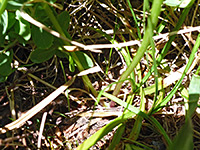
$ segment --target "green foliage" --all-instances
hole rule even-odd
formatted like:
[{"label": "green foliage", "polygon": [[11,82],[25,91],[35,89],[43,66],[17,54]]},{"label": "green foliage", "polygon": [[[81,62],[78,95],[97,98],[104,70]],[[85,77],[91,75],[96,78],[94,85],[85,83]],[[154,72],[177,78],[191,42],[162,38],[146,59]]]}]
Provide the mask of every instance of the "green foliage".
[{"label": "green foliage", "polygon": [[26,21],[21,17],[20,12],[18,9],[16,12],[16,18],[18,21],[15,25],[15,32],[19,34],[17,35],[19,35],[26,41],[28,41],[31,37],[31,31],[29,22]]},{"label": "green foliage", "polygon": [[81,52],[82,51],[77,51],[76,54],[82,64],[82,65],[84,69],[88,69],[94,66],[92,59],[85,53]]},{"label": "green foliage", "polygon": [[31,61],[35,63],[41,63],[50,59],[51,57],[52,59],[52,57],[55,53],[55,49],[53,48],[45,49],[37,48],[31,53],[30,57]]},{"label": "green foliage", "polygon": [[37,47],[42,49],[46,49],[51,47],[53,43],[53,39],[54,37],[49,33],[41,28],[35,27],[37,26],[32,26],[32,31],[31,29],[32,37],[32,38]]},{"label": "green foliage", "polygon": [[172,7],[178,7],[182,8],[189,7],[193,4],[194,0],[165,0],[164,3],[165,4]]},{"label": "green foliage", "polygon": [[175,138],[173,142],[169,147],[169,150],[185,150],[194,149],[193,140],[193,127],[192,123],[191,118],[197,107],[197,103],[199,99],[200,93],[200,76],[195,75],[194,74],[190,83],[189,90],[189,109],[187,110],[186,121],[186,122],[181,129],[178,134]]},{"label": "green foliage", "polygon": [[8,51],[5,53],[0,53],[0,82],[6,81],[5,80],[7,77],[8,76],[10,75],[12,71],[11,64],[13,57],[13,51],[11,50],[12,51]]},{"label": "green foliage", "polygon": [[66,34],[67,32],[67,30],[69,26],[69,22],[70,18],[69,13],[66,11],[64,11],[57,16],[59,24],[60,24],[62,29]]},{"label": "green foliage", "polygon": [[[25,4],[26,0],[11,1],[2,0],[0,3],[0,16],[1,14],[0,21],[0,46],[5,48],[1,54],[1,68],[3,67],[5,71],[0,74],[1,81],[5,81],[6,77],[10,75],[12,69],[11,67],[12,59],[9,54],[9,61],[8,58],[7,53],[11,53],[9,49],[10,48],[8,43],[12,43],[13,41],[17,40],[17,42],[25,46],[27,43],[32,42],[35,44],[36,48],[31,52],[30,56],[30,60],[35,63],[41,63],[50,59],[55,55],[59,56],[57,57],[67,58],[70,62],[69,66],[71,71],[75,70],[75,64],[74,57],[70,54],[66,54],[69,52],[57,50],[61,49],[65,42],[53,36],[42,28],[37,27],[29,22],[25,20],[21,17],[20,10],[22,6],[25,6],[24,9],[27,12],[34,18],[38,21],[50,28],[54,29],[60,26],[63,32],[67,38],[72,39],[67,31],[69,26],[70,17],[68,11],[63,11],[59,14],[52,8],[45,6],[48,4],[43,4],[42,1],[39,3],[30,4]],[[76,54],[82,63],[78,63],[83,65],[83,69],[87,69],[93,66],[93,62],[88,55],[82,52],[76,52]],[[50,0],[49,2],[54,4],[55,0]],[[52,23],[53,16],[55,19]],[[59,24],[55,24],[56,21]]]},{"label": "green foliage", "polygon": [[[132,140],[133,141],[137,139],[141,128],[143,119],[148,120],[151,125],[162,135],[170,150],[180,149],[181,150],[193,149],[193,128],[191,118],[196,108],[200,93],[200,76],[193,76],[189,88],[189,109],[187,110],[186,123],[172,142],[161,125],[152,115],[157,112],[166,105],[181,85],[182,81],[190,67],[193,61],[200,44],[200,34],[197,38],[196,43],[192,51],[184,72],[182,76],[168,95],[158,100],[159,94],[162,94],[161,90],[163,90],[162,81],[158,79],[159,74],[157,70],[158,67],[168,51],[175,36],[171,36],[161,52],[156,57],[154,42],[152,38],[155,30],[159,33],[165,28],[166,22],[161,21],[159,26],[157,25],[158,21],[158,17],[162,9],[162,0],[153,1],[151,12],[147,21],[148,23],[145,30],[144,35],[141,35],[141,30],[137,19],[132,7],[131,1],[127,0],[129,8],[136,26],[138,36],[137,39],[142,39],[142,43],[133,59],[129,52],[129,50],[124,48],[118,49],[126,61],[127,68],[120,78],[112,95],[101,91],[98,98],[102,95],[122,106],[125,108],[124,114],[109,123],[94,134],[80,145],[79,145],[78,149],[88,149],[104,136],[117,127],[115,135],[109,149],[114,149],[116,145],[121,140],[125,127],[126,120],[137,116],[131,135],[128,140]],[[31,44],[36,48],[30,53],[30,60],[34,63],[41,63],[47,61],[55,56],[68,59],[70,71],[74,71],[76,66],[81,71],[95,66],[92,60],[86,53],[80,51],[68,53],[63,46],[70,45],[70,43],[53,36],[42,28],[37,27],[21,17],[20,9],[27,0],[22,0],[14,1],[0,0],[0,45],[2,49],[0,52],[0,82],[4,82],[11,73],[16,69],[12,67],[13,57],[13,53],[12,46],[17,42],[22,45]],[[40,3],[26,4],[24,10],[27,13],[50,29],[58,31],[63,37],[72,38],[68,32],[70,21],[70,14],[66,11],[62,11],[60,14],[47,4],[40,1]],[[133,81],[135,77],[133,71],[134,70],[138,70],[137,67],[149,46],[152,48],[153,66],[144,78],[140,77],[140,83],[131,85],[135,93],[140,90],[140,105],[145,107],[136,108],[132,104],[131,106],[132,100],[123,101],[115,96],[118,94],[124,81],[129,80]],[[179,30],[194,0],[175,0],[165,0],[164,4],[173,7],[185,8],[174,30]],[[146,114],[145,105],[145,94],[151,94],[155,92],[153,105],[148,114]],[[155,84],[148,88],[144,89],[142,85],[147,81],[152,73],[154,73]],[[99,30],[91,27],[89,28],[99,33],[108,39],[113,44],[118,43],[115,39]],[[92,86],[87,76],[83,76],[84,81],[95,97],[97,93]],[[126,149],[136,149],[136,146],[131,144],[126,144]],[[56,0],[49,0],[50,3],[54,3]],[[148,8],[151,6],[145,6],[144,11]],[[149,5],[147,0],[144,3]],[[144,16],[144,22],[146,21]],[[119,28],[115,28],[116,31]]]}]

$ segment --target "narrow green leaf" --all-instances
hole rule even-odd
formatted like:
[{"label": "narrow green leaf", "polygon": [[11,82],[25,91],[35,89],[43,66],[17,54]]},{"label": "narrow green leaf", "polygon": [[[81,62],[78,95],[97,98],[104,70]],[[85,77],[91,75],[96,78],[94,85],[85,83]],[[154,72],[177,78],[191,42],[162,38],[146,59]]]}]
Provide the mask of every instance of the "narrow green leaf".
[{"label": "narrow green leaf", "polygon": [[5,34],[7,30],[8,24],[8,13],[6,9],[0,17],[0,46],[3,46],[3,44],[5,40]]},{"label": "narrow green leaf", "polygon": [[0,18],[5,9],[7,5],[8,0],[0,0]]},{"label": "narrow green leaf", "polygon": [[158,131],[159,132],[161,133],[168,144],[172,143],[171,142],[171,141],[167,134],[163,128],[160,124],[154,117],[150,116],[149,116],[137,108],[130,104],[128,104],[120,99],[111,94],[105,92],[101,92],[101,94],[105,96],[111,100],[117,103],[122,106],[126,109],[127,109],[140,116],[148,120]]},{"label": "narrow green leaf", "polygon": [[11,12],[8,12],[8,31],[11,27],[12,28],[16,21],[15,16],[15,14]]},{"label": "narrow green leaf", "polygon": [[75,63],[71,55],[69,55],[69,68],[71,72],[74,72],[75,70]]},{"label": "narrow green leaf", "polygon": [[165,0],[164,3],[165,4],[172,7],[177,7],[184,8],[189,7],[193,4],[194,0]]},{"label": "narrow green leaf", "polygon": [[132,112],[128,112],[126,113],[125,113],[121,116],[112,121],[108,124],[99,130],[94,134],[86,140],[80,145],[78,146],[77,150],[86,150],[90,148],[91,147],[105,135],[109,132],[113,130],[113,128],[120,124],[121,123],[122,123],[129,118],[130,118],[134,115],[136,114]]},{"label": "narrow green leaf", "polygon": [[116,147],[117,143],[118,145],[120,141],[125,129],[125,124],[120,124],[116,132],[113,137],[111,144],[109,146],[108,150],[112,150]]},{"label": "narrow green leaf", "polygon": [[8,13],[6,9],[1,16],[0,19],[0,34],[4,35],[6,33],[8,25]]},{"label": "narrow green leaf", "polygon": [[193,75],[189,86],[189,109],[187,113],[188,113],[187,116],[188,114],[187,118],[190,118],[193,114],[197,106],[197,103],[199,99],[200,93],[200,76],[196,75]]},{"label": "narrow green leaf", "polygon": [[193,150],[193,129],[191,119],[189,119],[184,125],[181,129],[178,134],[175,138],[173,142],[169,147],[168,150]]},{"label": "narrow green leaf", "polygon": [[154,108],[154,112],[152,112],[152,114],[156,112],[167,104],[167,103],[176,92],[181,84],[184,77],[185,77],[186,73],[189,69],[195,57],[195,55],[200,45],[200,34],[199,34],[196,40],[196,42],[190,55],[189,60],[183,73],[181,77],[177,83],[176,83],[174,87],[170,92],[163,100],[163,101]]},{"label": "narrow green leaf", "polygon": [[82,51],[79,51],[75,52],[81,63],[84,69],[88,69],[94,66],[92,59],[85,53],[81,52]]},{"label": "narrow green leaf", "polygon": [[31,52],[30,58],[32,62],[36,63],[40,63],[44,62],[48,60],[52,57],[53,57],[53,54],[54,56],[56,50],[54,48],[46,49],[42,49],[39,48],[35,49],[35,50]]}]

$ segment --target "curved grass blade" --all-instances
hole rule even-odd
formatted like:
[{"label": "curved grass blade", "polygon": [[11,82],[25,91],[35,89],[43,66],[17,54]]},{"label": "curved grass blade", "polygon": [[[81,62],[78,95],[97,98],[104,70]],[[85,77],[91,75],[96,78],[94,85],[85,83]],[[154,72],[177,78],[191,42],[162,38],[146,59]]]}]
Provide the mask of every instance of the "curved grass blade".
[{"label": "curved grass blade", "polygon": [[116,132],[113,137],[111,144],[109,146],[108,150],[114,150],[114,148],[115,148],[117,144],[119,144],[120,141],[123,133],[124,133],[125,128],[125,124],[121,123],[123,124],[120,124]]},{"label": "curved grass blade", "polygon": [[121,116],[117,118],[102,128],[86,140],[80,145],[78,146],[77,150],[86,150],[93,146],[98,141],[105,135],[109,133],[108,132],[112,131],[113,129],[114,128],[125,121],[129,118],[130,118],[136,114],[132,112],[128,112],[126,113],[125,113]]},{"label": "curved grass blade", "polygon": [[137,108],[129,104],[128,104],[120,99],[111,94],[105,93],[107,92],[102,92],[102,96],[103,95],[115,102],[122,106],[126,109],[127,109],[131,111],[135,114],[137,114],[137,115],[142,117],[146,119],[154,126],[157,131],[158,129],[158,132],[162,134],[164,138],[168,145],[169,143],[170,145],[171,141],[167,134],[163,128],[160,124],[154,117],[150,116],[149,116]]},{"label": "curved grass blade", "polygon": [[164,98],[162,102],[157,105],[152,111],[151,114],[153,114],[166,105],[167,103],[172,97],[176,92],[181,84],[183,79],[184,78],[192,63],[194,59],[195,55],[195,54],[200,46],[200,34],[199,34],[196,40],[196,42],[190,55],[188,62],[184,71],[181,77],[174,87],[171,91],[168,96]]},{"label": "curved grass blade", "polygon": [[[149,28],[149,23],[148,21],[148,25],[144,35],[142,43],[136,54],[131,63],[128,67],[126,71],[122,74],[119,80],[120,81],[126,79],[134,69],[138,63],[144,55],[145,52],[147,47],[149,46],[150,42],[150,36],[152,35],[152,31],[150,27]],[[153,1],[152,7],[151,18],[151,22],[154,29],[156,26],[158,21],[158,17],[161,11],[162,0],[155,0],[157,1]],[[122,82],[119,82],[116,86],[115,90],[113,91],[113,95],[117,95],[119,92],[122,85]]]},{"label": "curved grass blade", "polygon": [[[161,52],[157,59],[157,64],[158,66],[166,55],[168,51],[171,46],[171,44],[174,40],[176,36],[177,35],[174,35],[170,36],[170,37],[168,41]],[[178,31],[182,25],[191,8],[192,7],[188,7],[184,9],[176,25],[176,26],[173,31]],[[152,66],[151,70],[147,73],[140,84],[140,86],[144,84],[148,79],[150,76],[154,71],[154,66]],[[139,86],[137,90],[136,88],[136,91],[139,90]]]}]

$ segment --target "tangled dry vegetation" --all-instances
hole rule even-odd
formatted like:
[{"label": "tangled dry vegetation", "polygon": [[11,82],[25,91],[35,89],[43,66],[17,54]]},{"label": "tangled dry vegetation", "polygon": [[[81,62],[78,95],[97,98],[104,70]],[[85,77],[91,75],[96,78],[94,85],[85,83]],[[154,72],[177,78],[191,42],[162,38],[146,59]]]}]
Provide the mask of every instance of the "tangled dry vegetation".
[{"label": "tangled dry vegetation", "polygon": [[[0,141],[1,149],[37,149],[39,146],[42,149],[75,149],[81,143],[115,118],[122,114],[123,107],[112,102],[107,98],[102,96],[98,105],[94,107],[95,99],[85,88],[81,77],[77,77],[67,91],[59,96],[29,120],[25,122],[23,126],[19,128],[0,135]],[[109,48],[112,40],[106,37],[111,37],[118,43],[133,41],[126,49],[132,58],[140,45],[138,42],[134,43],[138,36],[138,32],[128,5],[127,1],[117,1],[112,4],[109,0],[105,1],[98,0],[74,1],[67,0],[60,2],[70,14],[70,23],[68,31],[74,41],[92,46],[93,45],[100,47],[92,51],[84,51],[91,57],[95,64],[101,68],[101,72],[93,73],[88,75],[91,82],[96,91],[100,91],[111,84],[119,80],[121,75],[127,67],[126,58],[122,55],[123,51],[115,47]],[[79,72],[76,68],[74,72],[69,72],[69,61],[65,58],[54,57],[50,60],[40,64],[30,65],[29,55],[32,50],[32,44],[24,46],[17,44],[14,47],[14,62],[18,63],[25,66],[26,71],[17,70],[13,72],[6,82],[0,84],[0,116],[1,128],[11,122],[12,115],[12,111],[16,112],[17,119],[67,81],[71,79]],[[199,1],[193,5],[181,28],[181,32],[176,36],[168,52],[158,67],[158,71],[163,80],[164,86],[164,97],[173,89],[174,85],[180,78],[186,65],[198,34],[197,30],[190,32],[186,31],[187,29],[192,30],[200,24],[200,19]],[[179,90],[167,104],[165,107],[153,115],[160,123],[168,135],[172,139],[176,135],[183,124],[185,119],[184,90]],[[142,127],[137,142],[145,145],[153,149],[161,150],[166,149],[166,144],[162,139],[162,137],[147,120],[143,120]],[[162,33],[170,33],[177,23],[183,9],[174,10],[167,6],[163,6],[164,10],[159,17],[159,21],[163,27]],[[152,66],[151,49],[147,49],[146,53],[135,70],[135,79],[137,84],[140,80],[137,74],[140,71],[143,78]],[[152,75],[143,85],[145,93],[145,110],[149,111],[153,104],[154,92],[152,92],[152,86],[155,82]],[[143,2],[138,0],[131,1],[133,9],[138,21],[138,25],[141,31],[141,37],[144,32],[143,11]],[[198,67],[200,55],[199,50],[192,65],[186,75],[182,83],[181,89],[187,89],[189,85],[192,75]],[[196,112],[192,119],[194,127],[194,141],[195,149],[200,149],[200,121],[199,114]],[[126,123],[123,138],[118,144],[116,149],[124,149],[124,143],[132,142],[127,140],[133,127],[135,119],[129,119]],[[94,145],[91,149],[105,149],[112,140],[115,128]],[[132,91],[131,84],[126,80],[122,87],[117,97],[125,101]],[[155,37],[156,55],[158,55],[168,40],[167,36],[159,34]],[[140,95],[136,91],[132,104],[136,107],[140,108]],[[112,93],[115,84],[106,91]],[[41,135],[40,128],[44,129]],[[43,120],[45,125],[42,127]],[[148,17],[148,12],[145,17]]]}]

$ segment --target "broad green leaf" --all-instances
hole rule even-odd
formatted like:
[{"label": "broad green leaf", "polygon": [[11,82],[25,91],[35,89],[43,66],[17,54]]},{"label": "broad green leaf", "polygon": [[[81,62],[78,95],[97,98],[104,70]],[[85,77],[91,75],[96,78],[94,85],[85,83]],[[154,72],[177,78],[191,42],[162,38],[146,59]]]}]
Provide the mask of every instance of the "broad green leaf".
[{"label": "broad green leaf", "polygon": [[34,18],[38,21],[44,24],[45,25],[49,26],[50,24],[51,26],[51,23],[48,16],[45,11],[43,6],[44,5],[40,3],[36,3],[34,7],[35,11],[34,9]]},{"label": "broad green leaf", "polygon": [[10,75],[10,74],[12,71],[11,65],[12,59],[13,56],[12,51],[8,51],[5,53],[0,53],[0,77],[4,77],[3,78],[9,75]]},{"label": "broad green leaf", "polygon": [[[18,42],[23,44],[26,43],[26,42],[23,37],[22,37],[14,31],[11,30],[10,33],[9,31],[5,38],[7,40],[11,41],[17,39]],[[15,29],[18,25],[17,23],[15,26]]]},{"label": "broad green leaf", "polygon": [[197,94],[200,95],[200,76],[196,75],[193,75],[189,86],[189,95],[193,94]]},{"label": "broad green leaf", "polygon": [[42,49],[39,48],[35,49],[35,50],[31,52],[30,58],[32,62],[36,63],[40,63],[44,62],[48,60],[52,57],[53,57],[53,54],[54,56],[56,50],[54,48],[46,49]]},{"label": "broad green leaf", "polygon": [[85,53],[81,52],[82,51],[78,51],[76,52],[75,52],[77,56],[80,61],[80,62],[82,65],[84,69],[88,69],[94,66],[92,59]]},{"label": "broad green leaf", "polygon": [[54,39],[52,35],[44,30],[33,25],[31,31],[32,32],[32,36],[33,40],[37,47],[42,49],[46,49],[51,47],[53,43],[53,39]]},{"label": "broad green leaf", "polygon": [[180,8],[184,8],[192,6],[195,0],[182,0],[180,5],[179,6]]},{"label": "broad green leaf", "polygon": [[18,34],[24,38],[24,40],[28,41],[31,37],[31,33],[30,26],[29,22],[26,21],[21,17],[20,12],[18,9],[16,12],[16,18],[18,21],[19,28],[16,27],[16,32],[18,32]]},{"label": "broad green leaf", "polygon": [[59,23],[63,30],[63,31],[67,31],[68,27],[69,27],[70,17],[68,12],[66,11],[64,11],[58,15],[58,19],[57,17]]},{"label": "broad green leaf", "polygon": [[69,59],[69,54],[68,56],[67,52],[63,52],[63,51],[57,49],[55,54],[57,54],[55,55],[61,58],[65,58]]}]

